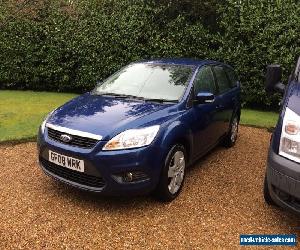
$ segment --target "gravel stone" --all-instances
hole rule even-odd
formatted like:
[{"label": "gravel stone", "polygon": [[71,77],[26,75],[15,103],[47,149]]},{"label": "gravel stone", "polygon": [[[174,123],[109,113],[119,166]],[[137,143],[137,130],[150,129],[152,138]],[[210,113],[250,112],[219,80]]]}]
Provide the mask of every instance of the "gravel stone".
[{"label": "gravel stone", "polygon": [[262,189],[268,148],[271,134],[262,129],[241,127],[238,141],[235,147],[230,149],[218,147],[188,170],[184,188],[181,194],[175,201],[165,204],[157,202],[150,196],[127,198],[113,197],[100,197],[86,192],[82,192],[53,180],[43,174],[37,163],[36,143],[27,143],[15,145],[0,145],[1,168],[0,177],[0,249],[213,249],[217,248],[234,249],[239,248],[239,234],[282,234],[295,233],[299,235],[300,229],[300,221],[298,217],[282,209],[271,207],[265,204],[262,195]]}]

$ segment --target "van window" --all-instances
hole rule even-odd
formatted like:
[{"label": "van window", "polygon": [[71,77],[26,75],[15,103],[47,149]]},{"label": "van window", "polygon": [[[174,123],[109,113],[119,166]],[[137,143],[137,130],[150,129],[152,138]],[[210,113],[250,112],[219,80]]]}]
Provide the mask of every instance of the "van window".
[{"label": "van window", "polygon": [[219,66],[215,66],[214,69],[215,74],[217,81],[220,93],[223,93],[231,89],[231,85],[223,67]]},{"label": "van window", "polygon": [[197,74],[194,83],[194,92],[196,96],[199,92],[209,92],[215,94],[216,92],[216,87],[213,74],[211,68],[207,66],[203,66],[205,67],[200,68],[200,70]]}]

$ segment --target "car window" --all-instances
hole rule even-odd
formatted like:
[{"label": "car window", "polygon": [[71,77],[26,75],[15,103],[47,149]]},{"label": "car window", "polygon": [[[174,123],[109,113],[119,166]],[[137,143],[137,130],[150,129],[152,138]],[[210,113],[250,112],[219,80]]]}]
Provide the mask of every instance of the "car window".
[{"label": "car window", "polygon": [[179,100],[183,94],[194,69],[192,66],[178,65],[148,64],[146,63],[136,63],[128,66],[117,72],[95,88],[94,93],[99,94],[105,94],[128,95],[148,99],[153,99],[151,98],[169,100],[171,101]]},{"label": "car window", "polygon": [[219,66],[215,66],[214,69],[215,74],[217,81],[220,93],[223,93],[227,91],[231,88],[231,85],[227,76],[223,68],[224,67]]},{"label": "car window", "polygon": [[235,72],[233,72],[235,71],[231,69],[226,67],[225,70],[228,77],[231,83],[231,87],[236,87],[238,82],[238,78]]},{"label": "car window", "polygon": [[214,77],[211,68],[207,66],[206,66],[202,68],[201,68],[196,77],[194,81],[194,94],[196,95],[200,92],[209,92],[215,94],[216,92],[216,88],[214,80]]}]

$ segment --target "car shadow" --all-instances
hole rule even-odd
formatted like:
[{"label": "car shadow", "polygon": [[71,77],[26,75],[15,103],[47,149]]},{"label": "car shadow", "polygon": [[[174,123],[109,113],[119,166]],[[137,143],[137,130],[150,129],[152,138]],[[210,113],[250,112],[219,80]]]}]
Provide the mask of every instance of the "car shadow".
[{"label": "car shadow", "polygon": [[68,200],[74,205],[82,207],[91,208],[109,211],[119,211],[123,209],[130,210],[136,210],[143,207],[143,210],[147,210],[147,206],[149,209],[153,209],[153,206],[158,207],[164,207],[169,203],[162,203],[155,200],[151,194],[146,195],[134,196],[107,196],[82,190],[76,188],[52,179],[51,183],[52,187],[51,188],[60,198],[64,200]]},{"label": "car shadow", "polygon": [[201,157],[188,166],[186,174],[188,175],[189,174],[197,168],[202,167],[204,167],[203,163],[205,162],[211,157],[215,154],[216,154],[221,151],[226,151],[227,149],[220,145],[218,145]]}]

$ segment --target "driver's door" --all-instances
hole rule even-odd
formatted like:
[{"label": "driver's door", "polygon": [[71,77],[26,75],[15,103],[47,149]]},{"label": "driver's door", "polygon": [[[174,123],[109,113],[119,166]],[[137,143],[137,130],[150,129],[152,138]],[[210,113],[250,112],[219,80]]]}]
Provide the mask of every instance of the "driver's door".
[{"label": "driver's door", "polygon": [[196,157],[206,152],[213,146],[217,143],[219,139],[222,135],[222,131],[220,126],[221,122],[219,118],[219,108],[221,105],[221,100],[218,96],[217,84],[216,86],[214,75],[210,66],[203,66],[199,71],[194,81],[194,97],[200,92],[209,92],[215,94],[215,100],[210,103],[198,104],[194,102],[193,107],[192,105],[193,123],[191,126],[193,131],[193,135],[194,155]]}]

